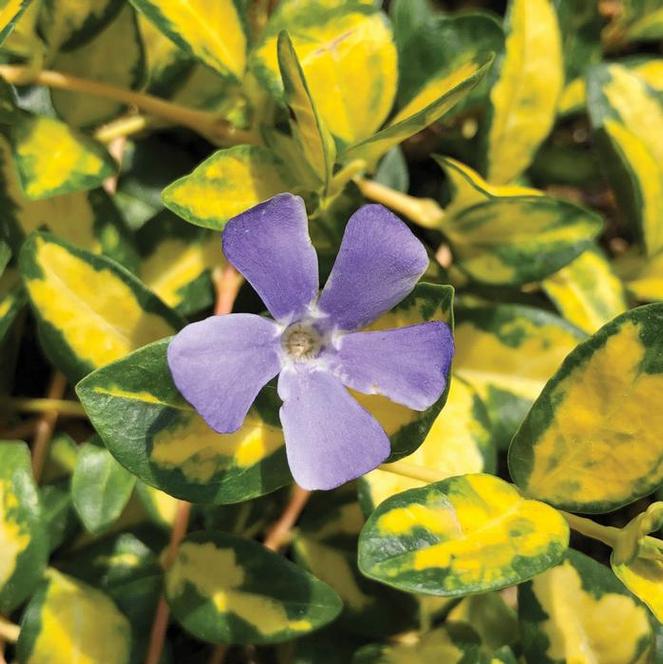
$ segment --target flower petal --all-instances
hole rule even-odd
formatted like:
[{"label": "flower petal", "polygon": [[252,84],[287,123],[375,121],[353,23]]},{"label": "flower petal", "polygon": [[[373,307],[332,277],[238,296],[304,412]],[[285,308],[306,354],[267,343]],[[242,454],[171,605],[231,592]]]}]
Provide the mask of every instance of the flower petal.
[{"label": "flower petal", "polygon": [[352,333],[341,338],[339,350],[335,358],[334,372],[346,386],[366,394],[381,394],[398,403],[416,410],[424,410],[434,404],[444,391],[454,351],[454,343],[449,326],[439,320],[391,330]]},{"label": "flower petal", "polygon": [[279,393],[284,402],[280,411],[280,419],[283,427],[289,466],[296,482],[305,489],[331,489],[371,471],[384,461],[390,453],[390,444],[387,436],[375,419],[356,402],[337,378],[324,371],[308,369],[302,365],[281,372],[278,385]]},{"label": "flower petal", "polygon": [[427,268],[429,263],[425,248],[404,223],[382,205],[365,205],[354,213],[347,224],[338,256],[319,300],[319,308],[331,317],[331,322],[343,330],[353,330],[364,326],[397,304],[410,293]]},{"label": "flower petal", "polygon": [[286,322],[303,313],[317,296],[319,286],[317,257],[309,237],[306,210],[302,198],[288,193],[275,196],[228,221],[222,234],[224,255],[253,286],[274,318]]},{"label": "flower petal", "polygon": [[262,387],[280,371],[279,348],[279,329],[273,321],[254,314],[230,314],[222,316],[213,316],[201,321],[188,325],[174,337],[168,347],[167,355],[168,363],[175,384],[184,397],[198,412],[212,429],[220,433],[229,433],[236,430],[241,426],[248,411]]}]

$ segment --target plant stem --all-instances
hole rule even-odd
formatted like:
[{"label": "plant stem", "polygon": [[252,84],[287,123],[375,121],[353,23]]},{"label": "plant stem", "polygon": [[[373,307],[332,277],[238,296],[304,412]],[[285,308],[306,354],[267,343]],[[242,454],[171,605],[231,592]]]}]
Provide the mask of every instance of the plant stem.
[{"label": "plant stem", "polygon": [[213,113],[190,108],[173,103],[145,93],[129,90],[106,83],[84,79],[60,72],[49,70],[34,71],[31,67],[11,65],[0,65],[0,78],[13,85],[41,85],[62,90],[85,93],[114,100],[120,103],[134,106],[144,112],[159,117],[172,123],[184,126],[204,136],[213,143],[220,145],[230,145],[259,142],[254,134],[236,128],[226,120]]},{"label": "plant stem", "polygon": [[564,517],[571,528],[585,536],[600,541],[613,549],[616,544],[620,533],[620,529],[615,527],[602,525],[595,522],[590,519],[572,514],[559,510]]},{"label": "plant stem", "polygon": [[237,270],[229,263],[224,266],[216,268],[212,274],[212,278],[216,292],[216,299],[214,311],[215,315],[222,315],[231,313],[238,293],[242,283],[243,279]]},{"label": "plant stem", "polygon": [[[590,519],[572,514],[559,510],[560,514],[564,517],[571,528],[585,536],[600,541],[613,549],[617,543],[621,529],[596,523]],[[446,478],[433,470],[403,461],[398,461],[378,466],[380,470],[417,480],[428,484],[440,481]]]},{"label": "plant stem", "polygon": [[311,496],[311,492],[295,485],[288,503],[278,520],[274,523],[268,532],[263,543],[265,547],[273,551],[278,552],[287,542],[292,528],[296,522]]},{"label": "plant stem", "polygon": [[[145,664],[158,664],[161,657],[170,615],[170,610],[163,593],[159,600],[151,632]],[[184,501],[179,501],[168,547],[163,555],[162,566],[165,572],[172,566],[177,556],[179,546],[186,534],[189,522],[191,507],[191,503]]]},{"label": "plant stem", "polygon": [[97,129],[94,134],[95,139],[105,143],[109,143],[120,137],[127,137],[144,130],[151,125],[150,118],[144,115],[134,114],[119,118]]},{"label": "plant stem", "polygon": [[[49,410],[42,415],[36,425],[35,430],[35,434],[32,447],[32,458],[33,472],[35,480],[39,483],[48,453],[48,447],[59,416],[58,410]],[[47,395],[47,400],[60,400],[64,394],[67,383],[66,377],[60,372],[56,371],[53,375]]]},{"label": "plant stem", "polygon": [[80,417],[87,417],[87,416],[82,406],[79,402],[68,400],[52,398],[31,398],[12,397],[5,399],[5,403],[7,410],[26,413],[56,413],[61,416]]},{"label": "plant stem", "polygon": [[18,639],[20,631],[20,627],[17,625],[12,623],[4,618],[0,617],[0,640],[9,643],[16,643]]},{"label": "plant stem", "polygon": [[405,216],[416,224],[426,228],[438,228],[444,215],[444,211],[435,200],[427,198],[419,198],[400,192],[380,183],[360,177],[355,177],[354,181],[364,197],[382,204]]}]

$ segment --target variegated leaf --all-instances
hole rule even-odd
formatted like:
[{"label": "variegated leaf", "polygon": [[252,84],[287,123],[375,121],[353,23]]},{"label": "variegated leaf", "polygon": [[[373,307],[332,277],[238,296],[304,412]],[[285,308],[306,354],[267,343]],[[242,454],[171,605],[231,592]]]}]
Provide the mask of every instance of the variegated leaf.
[{"label": "variegated leaf", "polygon": [[485,172],[489,181],[499,184],[511,182],[529,166],[537,149],[552,127],[564,77],[559,24],[552,0],[510,0],[506,21],[505,55],[496,64],[496,80],[491,89],[488,125],[485,134]]},{"label": "variegated leaf", "polygon": [[657,406],[663,383],[663,338],[660,333],[663,322],[663,305],[655,304],[636,308],[616,318],[571,352],[534,404],[512,441],[509,453],[509,467],[515,482],[528,494],[568,510],[588,513],[611,511],[653,491],[663,482],[663,413]]},{"label": "variegated leaf", "polygon": [[259,543],[219,532],[190,534],[179,547],[176,560],[166,575],[166,595],[174,616],[187,630],[203,640],[218,643],[270,643],[290,640],[319,628],[337,617],[342,605],[340,599],[329,586],[279,555],[264,548]]},{"label": "variegated leaf", "polygon": [[148,290],[131,274],[113,261],[76,248],[48,233],[36,233],[26,240],[20,253],[20,267],[26,289],[39,324],[40,338],[52,362],[74,381],[97,368],[122,357],[133,350],[157,339],[170,335],[182,325],[179,317]]},{"label": "variegated leaf", "polygon": [[569,531],[565,520],[558,512],[544,503],[523,498],[513,486],[494,476],[481,474],[472,474],[453,477],[421,488],[408,490],[385,501],[373,512],[362,531],[359,543],[359,565],[363,574],[399,589],[442,596],[459,596],[496,589],[519,583],[536,575],[554,565],[562,558],[568,545]]}]

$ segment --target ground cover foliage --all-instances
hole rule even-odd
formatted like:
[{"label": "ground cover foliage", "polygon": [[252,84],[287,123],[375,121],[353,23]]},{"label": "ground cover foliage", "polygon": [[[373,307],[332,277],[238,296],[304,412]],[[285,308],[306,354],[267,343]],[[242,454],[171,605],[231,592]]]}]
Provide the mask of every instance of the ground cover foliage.
[{"label": "ground cover foliage", "polygon": [[[0,0],[0,642],[6,661],[27,664],[199,662],[332,663],[663,662],[663,496],[663,4],[658,0],[463,0],[453,1],[289,0]],[[323,284],[334,265],[348,220],[364,203],[379,203],[397,214],[427,249],[430,265],[407,298],[369,324],[372,331],[440,321],[453,330],[455,353],[444,393],[425,410],[412,410],[375,394],[352,393],[388,435],[392,453],[383,465],[333,490],[306,492],[294,484],[286,453],[275,380],[266,384],[236,432],[216,433],[177,390],[166,358],[170,340],[188,324],[215,314],[264,314],[265,305],[222,252],[221,233],[230,219],[284,191],[303,197]]]}]

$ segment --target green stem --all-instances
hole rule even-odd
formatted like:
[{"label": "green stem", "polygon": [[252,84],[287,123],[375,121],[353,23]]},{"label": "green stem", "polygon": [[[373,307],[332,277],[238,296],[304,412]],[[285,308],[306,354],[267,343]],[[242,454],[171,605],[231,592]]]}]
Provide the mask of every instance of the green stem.
[{"label": "green stem", "polygon": [[427,198],[419,198],[400,192],[380,183],[360,177],[355,177],[354,181],[364,197],[382,204],[401,214],[420,226],[427,228],[438,228],[445,212],[435,200]]},{"label": "green stem", "polygon": [[56,412],[60,415],[75,417],[87,417],[87,416],[81,404],[75,401],[59,399],[41,398],[25,398],[15,397],[5,399],[6,409],[17,412],[30,413],[37,413]]},{"label": "green stem", "polygon": [[[601,525],[589,519],[559,510],[560,514],[564,517],[571,528],[581,534],[601,542],[613,548],[616,546],[621,530],[615,527]],[[446,477],[433,470],[403,461],[398,461],[378,466],[380,470],[417,480],[428,484],[444,480]]]},{"label": "green stem", "polygon": [[218,145],[258,143],[258,138],[252,133],[238,129],[215,113],[185,107],[151,95],[126,89],[105,83],[79,78],[65,73],[47,70],[37,71],[30,67],[11,65],[0,65],[0,78],[13,85],[42,85],[53,88],[76,92],[81,92],[113,100],[123,104],[134,106],[145,113],[159,117],[171,123],[184,126],[204,136],[212,142]]},{"label": "green stem", "polygon": [[562,514],[571,528],[585,536],[599,541],[612,548],[616,546],[621,530],[615,527],[602,525],[595,522],[590,519],[572,514],[559,510],[560,514]]}]

